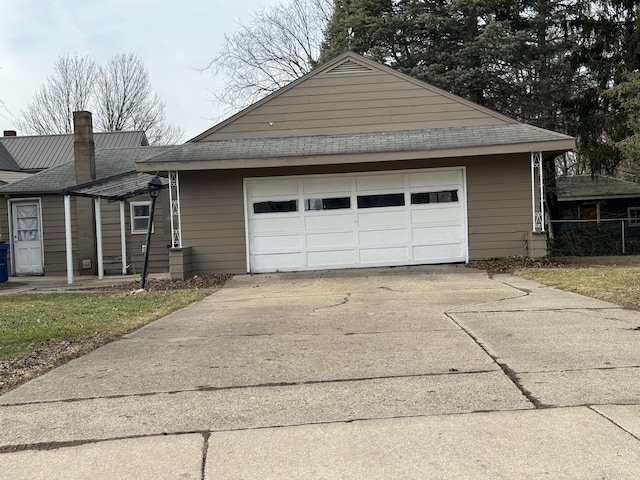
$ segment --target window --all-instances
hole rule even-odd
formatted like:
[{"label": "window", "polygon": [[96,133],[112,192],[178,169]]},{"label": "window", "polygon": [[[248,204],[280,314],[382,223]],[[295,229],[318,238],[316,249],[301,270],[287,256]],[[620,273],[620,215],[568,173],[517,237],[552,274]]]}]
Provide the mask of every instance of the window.
[{"label": "window", "polygon": [[628,225],[631,226],[640,226],[640,207],[629,207],[628,210],[628,219],[629,217]]},{"label": "window", "polygon": [[347,209],[351,208],[351,201],[350,197],[341,197],[337,198],[313,199],[305,199],[305,211],[326,210]]},{"label": "window", "polygon": [[143,202],[131,202],[130,205],[131,227],[131,234],[146,234],[148,227],[150,215],[150,209],[151,201],[145,201]]},{"label": "window", "polygon": [[258,202],[253,204],[253,209],[255,214],[271,213],[294,212],[298,210],[297,205],[297,200],[288,200],[286,201],[272,201]]},{"label": "window", "polygon": [[403,193],[399,193],[397,194],[386,194],[368,195],[358,196],[357,200],[358,208],[364,209],[367,208],[390,207],[395,206],[405,206],[405,198]]},{"label": "window", "polygon": [[446,191],[433,192],[415,193],[411,194],[411,204],[442,203],[458,202],[458,190],[448,190]]}]

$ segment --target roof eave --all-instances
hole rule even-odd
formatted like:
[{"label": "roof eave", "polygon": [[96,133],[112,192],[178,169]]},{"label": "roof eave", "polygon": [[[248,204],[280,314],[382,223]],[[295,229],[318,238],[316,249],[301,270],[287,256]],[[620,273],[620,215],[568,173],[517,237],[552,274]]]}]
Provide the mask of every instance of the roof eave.
[{"label": "roof eave", "polygon": [[450,158],[524,153],[539,152],[553,152],[558,154],[575,149],[575,138],[550,141],[488,146],[477,146],[447,149],[429,150],[379,152],[375,153],[315,155],[305,156],[286,156],[185,161],[158,160],[152,159],[143,161],[136,164],[138,170],[144,172],[173,171],[220,170],[310,166],[399,161],[423,159]]}]

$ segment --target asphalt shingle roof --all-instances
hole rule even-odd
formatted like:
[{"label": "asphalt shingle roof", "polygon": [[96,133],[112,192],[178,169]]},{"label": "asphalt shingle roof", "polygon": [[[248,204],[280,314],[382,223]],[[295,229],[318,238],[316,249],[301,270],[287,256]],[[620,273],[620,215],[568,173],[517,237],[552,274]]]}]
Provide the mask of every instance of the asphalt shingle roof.
[{"label": "asphalt shingle roof", "polygon": [[609,177],[585,175],[569,176],[558,177],[556,181],[557,195],[559,200],[570,200],[578,198],[610,198],[618,196],[640,196],[640,184],[636,183]]},{"label": "asphalt shingle roof", "polygon": [[[42,193],[54,193],[76,185],[75,178],[74,162],[72,161],[35,174],[23,180],[0,187],[0,193],[7,194]],[[100,179],[128,172],[134,171],[136,162],[163,152],[171,147],[147,147],[113,149],[96,151],[96,177]]]},{"label": "asphalt shingle roof", "polygon": [[572,140],[572,137],[521,123],[513,124],[383,132],[356,134],[244,139],[236,140],[223,140],[211,142],[197,142],[180,145],[162,154],[145,160],[151,162],[192,162],[216,160],[250,159],[286,157],[391,152],[443,150],[459,148],[492,146],[565,140]]}]

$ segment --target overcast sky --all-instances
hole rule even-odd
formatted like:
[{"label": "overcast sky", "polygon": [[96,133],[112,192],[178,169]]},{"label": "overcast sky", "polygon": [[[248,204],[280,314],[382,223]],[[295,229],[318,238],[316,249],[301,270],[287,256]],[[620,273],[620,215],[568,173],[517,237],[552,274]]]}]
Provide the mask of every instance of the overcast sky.
[{"label": "overcast sky", "polygon": [[220,87],[221,81],[207,72],[198,73],[218,51],[224,34],[232,34],[238,21],[248,22],[255,11],[276,4],[278,0],[102,0],[98,2],[82,0],[16,0],[3,3],[0,15],[0,101],[4,102],[6,109],[0,109],[0,131],[18,129],[11,115],[17,116],[31,100],[37,89],[53,71],[54,64],[59,55],[69,54],[88,55],[100,65],[116,54],[133,50],[145,62],[154,90],[166,101],[168,121],[185,129],[185,140],[190,139],[215,124],[224,110],[213,103],[211,90]]}]

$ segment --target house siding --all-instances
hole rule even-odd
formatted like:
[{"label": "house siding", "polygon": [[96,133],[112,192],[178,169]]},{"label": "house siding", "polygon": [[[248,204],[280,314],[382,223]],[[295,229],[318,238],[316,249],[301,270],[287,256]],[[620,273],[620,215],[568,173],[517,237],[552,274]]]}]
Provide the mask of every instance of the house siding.
[{"label": "house siding", "polygon": [[518,255],[526,255],[526,238],[531,229],[531,188],[529,155],[501,155],[488,158],[473,157],[447,160],[437,160],[350,165],[338,165],[329,167],[289,168],[218,172],[180,172],[183,246],[191,248],[191,268],[193,274],[220,273],[245,273],[247,267],[246,236],[244,215],[243,178],[267,176],[342,173],[419,169],[434,167],[466,167],[469,253],[470,259],[477,259]]},{"label": "house siding", "polygon": [[356,133],[486,125],[507,124],[508,120],[449,96],[429,86],[412,82],[388,72],[387,71],[340,74],[326,73],[311,77],[292,88],[280,92],[258,107],[243,114],[204,137],[200,141],[226,140],[231,139]]}]

